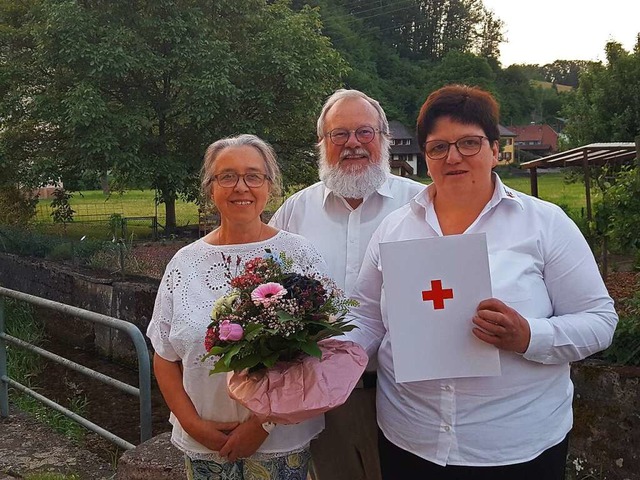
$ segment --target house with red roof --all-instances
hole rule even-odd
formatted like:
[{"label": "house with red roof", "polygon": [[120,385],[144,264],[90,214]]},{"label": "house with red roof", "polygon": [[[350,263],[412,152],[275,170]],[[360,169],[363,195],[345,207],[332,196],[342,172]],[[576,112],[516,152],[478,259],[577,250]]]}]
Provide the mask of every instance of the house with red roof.
[{"label": "house with red roof", "polygon": [[510,126],[509,130],[513,131],[516,135],[515,140],[515,147],[520,150],[528,152],[536,156],[546,156],[558,152],[558,134],[553,128],[546,124],[528,124],[530,125]]}]

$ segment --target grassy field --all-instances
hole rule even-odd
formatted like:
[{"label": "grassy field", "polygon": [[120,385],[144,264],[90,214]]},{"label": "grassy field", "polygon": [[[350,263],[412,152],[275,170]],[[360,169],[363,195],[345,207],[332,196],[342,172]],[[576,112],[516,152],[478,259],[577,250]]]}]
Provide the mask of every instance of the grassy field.
[{"label": "grassy field", "polygon": [[[543,199],[556,204],[566,206],[573,211],[579,211],[583,208],[586,208],[586,201],[584,184],[581,182],[566,184],[562,173],[549,173],[538,175],[538,182],[539,198]],[[502,178],[505,184],[514,189],[530,195],[530,180],[528,176],[526,177],[508,177]],[[596,199],[592,190],[592,202]]]},{"label": "grassy field", "polygon": [[[65,227],[53,224],[51,216],[50,199],[40,201],[37,208],[37,220],[41,229],[73,238],[80,238],[86,234],[94,238],[109,238],[112,234],[109,224],[109,217],[114,213],[126,217],[148,217],[157,216],[161,232],[165,217],[165,207],[163,203],[156,207],[154,200],[154,190],[137,190],[108,196],[99,191],[90,191],[76,192],[70,202],[74,211],[74,221]],[[565,184],[563,173],[547,173],[539,176],[538,181],[540,198],[565,206],[578,214],[586,205],[583,183]],[[194,225],[198,223],[198,209],[197,204],[176,200],[176,218],[179,226]],[[152,232],[149,219],[128,222],[128,233],[133,233],[138,238],[149,238]],[[530,194],[529,176],[510,176],[506,174],[501,176],[507,185],[519,191]],[[277,209],[279,202],[274,202],[267,209]]]},{"label": "grassy field", "polygon": [[[551,173],[539,173],[538,178],[538,182],[539,198],[565,207],[574,212],[579,212],[586,207],[586,202],[584,185],[582,182],[572,183],[565,183],[565,174],[557,172]],[[529,176],[516,176],[503,172],[498,172],[503,182],[508,186],[516,190],[531,195],[530,180]],[[596,197],[592,190],[592,203]]]}]

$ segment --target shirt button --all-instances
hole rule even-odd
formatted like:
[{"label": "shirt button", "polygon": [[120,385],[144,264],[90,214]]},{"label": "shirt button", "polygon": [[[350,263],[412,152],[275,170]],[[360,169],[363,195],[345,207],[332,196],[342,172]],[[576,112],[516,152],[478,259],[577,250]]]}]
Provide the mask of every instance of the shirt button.
[{"label": "shirt button", "polygon": [[445,426],[444,429],[447,433],[448,432],[451,430],[450,426]]},{"label": "shirt button", "polygon": [[452,387],[448,385],[446,387],[445,385],[445,390],[449,392],[452,391]]}]

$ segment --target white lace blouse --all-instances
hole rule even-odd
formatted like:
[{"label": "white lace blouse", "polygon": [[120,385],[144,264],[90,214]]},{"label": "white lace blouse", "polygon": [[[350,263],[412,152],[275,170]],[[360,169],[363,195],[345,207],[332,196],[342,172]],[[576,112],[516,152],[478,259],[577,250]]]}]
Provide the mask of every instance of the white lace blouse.
[{"label": "white lace blouse", "polygon": [[[183,385],[200,416],[204,419],[223,422],[244,421],[250,417],[250,412],[228,396],[226,385],[226,374],[209,375],[209,371],[213,366],[213,358],[202,363],[201,358],[205,352],[204,339],[214,301],[229,291],[229,286],[222,254],[232,257],[232,275],[240,274],[246,261],[256,257],[264,257],[266,248],[276,255],[282,252],[294,260],[294,267],[298,273],[326,274],[326,266],[320,255],[305,238],[281,230],[273,237],[264,241],[246,244],[218,246],[209,244],[201,239],[179,250],[168,264],[159,288],[152,317],[147,333],[157,354],[168,361],[182,361],[183,371]],[[314,418],[296,425],[277,425],[254,455],[261,456],[270,456],[302,449],[324,429],[324,415]],[[192,459],[224,460],[189,436],[172,414],[169,421],[173,424],[172,442]],[[237,258],[239,263],[235,272]]]}]

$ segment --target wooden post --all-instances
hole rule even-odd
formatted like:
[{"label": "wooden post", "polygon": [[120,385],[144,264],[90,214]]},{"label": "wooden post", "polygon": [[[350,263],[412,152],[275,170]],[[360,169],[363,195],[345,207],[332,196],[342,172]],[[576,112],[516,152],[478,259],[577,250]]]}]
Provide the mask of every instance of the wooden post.
[{"label": "wooden post", "polygon": [[636,157],[636,166],[637,170],[636,172],[637,176],[636,179],[638,187],[640,188],[640,135],[639,135],[635,137]]},{"label": "wooden post", "polygon": [[583,149],[583,168],[585,184],[586,203],[587,211],[587,219],[590,223],[592,219],[592,209],[590,191],[590,175],[588,159],[588,154],[587,149]]},{"label": "wooden post", "polygon": [[537,172],[537,167],[533,167],[529,169],[530,173],[530,183],[531,195],[537,198],[539,197],[538,193]]}]

